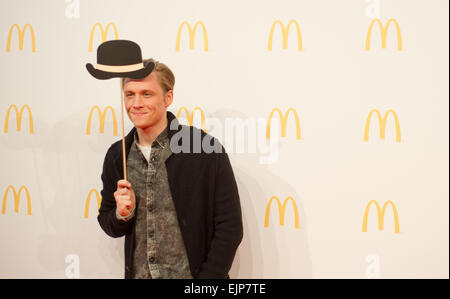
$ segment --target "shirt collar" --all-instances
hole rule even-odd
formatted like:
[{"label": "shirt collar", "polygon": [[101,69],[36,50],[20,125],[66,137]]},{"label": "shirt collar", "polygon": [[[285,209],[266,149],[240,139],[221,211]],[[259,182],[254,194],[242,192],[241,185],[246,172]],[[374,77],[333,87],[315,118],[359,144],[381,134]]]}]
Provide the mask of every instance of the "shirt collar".
[{"label": "shirt collar", "polygon": [[[168,127],[166,127],[157,137],[151,146],[154,147],[155,145],[159,145],[161,148],[165,148],[167,144],[168,134]],[[138,142],[138,137],[137,130],[136,130],[133,137],[135,143],[137,148]]]}]

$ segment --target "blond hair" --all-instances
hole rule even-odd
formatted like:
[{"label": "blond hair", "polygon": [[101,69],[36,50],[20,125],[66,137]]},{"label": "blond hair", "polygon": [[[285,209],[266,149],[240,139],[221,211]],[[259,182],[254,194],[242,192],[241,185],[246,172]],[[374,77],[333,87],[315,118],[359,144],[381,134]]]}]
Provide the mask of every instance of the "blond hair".
[{"label": "blond hair", "polygon": [[[152,58],[150,58],[148,59],[143,60],[144,66],[144,67],[147,66],[150,62],[154,62],[155,66],[152,72],[155,72],[156,74],[161,87],[162,88],[164,93],[168,92],[169,90],[173,90],[175,82],[175,77],[173,73],[167,65],[161,62],[157,61]],[[124,78],[121,78],[121,80],[122,90],[124,87]]]}]

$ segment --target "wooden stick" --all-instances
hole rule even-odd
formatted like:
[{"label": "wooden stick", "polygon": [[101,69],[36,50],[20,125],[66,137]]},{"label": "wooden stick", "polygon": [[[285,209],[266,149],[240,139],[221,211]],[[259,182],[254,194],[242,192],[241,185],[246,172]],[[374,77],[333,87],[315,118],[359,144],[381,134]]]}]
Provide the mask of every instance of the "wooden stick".
[{"label": "wooden stick", "polygon": [[121,106],[122,124],[122,148],[123,160],[123,164],[124,180],[127,180],[126,165],[125,143],[124,132],[124,111],[123,106],[125,105],[123,95],[122,79],[120,79],[121,99]]}]

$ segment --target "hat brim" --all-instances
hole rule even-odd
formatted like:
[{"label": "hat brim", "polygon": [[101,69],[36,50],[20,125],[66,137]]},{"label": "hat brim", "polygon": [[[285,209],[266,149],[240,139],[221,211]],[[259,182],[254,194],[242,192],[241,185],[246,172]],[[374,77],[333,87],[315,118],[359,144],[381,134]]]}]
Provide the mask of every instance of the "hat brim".
[{"label": "hat brim", "polygon": [[142,79],[149,75],[153,70],[155,66],[154,62],[150,62],[143,68],[135,71],[129,72],[108,72],[96,69],[92,64],[88,63],[86,64],[86,68],[91,75],[95,78],[100,80],[104,80],[114,78],[123,78]]}]

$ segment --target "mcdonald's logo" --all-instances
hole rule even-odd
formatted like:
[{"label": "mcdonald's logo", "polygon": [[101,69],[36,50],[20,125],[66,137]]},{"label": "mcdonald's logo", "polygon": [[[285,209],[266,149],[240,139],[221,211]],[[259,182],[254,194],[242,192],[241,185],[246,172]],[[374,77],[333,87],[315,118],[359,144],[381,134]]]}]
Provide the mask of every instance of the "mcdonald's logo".
[{"label": "mcdonald's logo", "polygon": [[91,133],[91,127],[92,115],[95,109],[98,113],[100,122],[100,133],[104,133],[104,129],[106,116],[107,111],[110,110],[113,118],[113,124],[114,136],[118,136],[117,129],[117,122],[116,115],[113,108],[111,106],[107,106],[103,112],[103,114],[100,109],[97,105],[94,105],[91,109],[88,117],[86,135],[90,135]]},{"label": "mcdonald's logo", "polygon": [[93,39],[95,31],[95,30],[97,27],[98,26],[101,32],[102,43],[103,42],[105,42],[107,38],[108,33],[110,26],[112,26],[114,30],[115,37],[116,41],[119,37],[118,35],[118,31],[116,25],[112,22],[108,23],[105,30],[102,25],[103,24],[101,24],[97,22],[93,27],[90,34],[89,45],[88,51],[91,52],[92,52],[93,48]]},{"label": "mcdonald's logo", "polygon": [[275,199],[278,207],[279,213],[280,225],[284,226],[284,222],[287,204],[289,200],[291,200],[294,211],[295,228],[299,229],[299,217],[298,208],[295,201],[291,196],[287,197],[283,203],[282,205],[281,202],[278,198],[277,196],[272,196],[269,201],[266,208],[265,216],[264,227],[268,227],[269,225],[269,218],[272,201]]},{"label": "mcdonald's logo", "polygon": [[14,108],[16,115],[17,131],[20,131],[21,129],[22,116],[25,108],[28,110],[29,122],[29,128],[30,134],[34,134],[33,119],[32,114],[29,106],[25,104],[21,107],[20,112],[16,106],[17,105],[13,104],[11,105],[10,105],[7,111],[6,116],[4,127],[4,133],[8,133],[9,116],[10,116],[11,109],[13,109]]},{"label": "mcdonald's logo", "polygon": [[6,52],[10,52],[11,42],[11,38],[13,30],[15,27],[17,29],[19,41],[19,50],[23,50],[23,44],[25,32],[28,27],[30,29],[32,44],[32,52],[36,52],[36,45],[35,34],[32,25],[28,24],[27,24],[21,29],[17,24],[13,24],[10,28],[7,41]]},{"label": "mcdonald's logo", "polygon": [[396,29],[397,37],[397,47],[398,51],[401,51],[403,46],[402,43],[402,38],[399,24],[396,20],[392,18],[388,20],[385,26],[384,27],[382,23],[379,18],[374,18],[376,19],[373,19],[369,26],[366,38],[366,43],[365,47],[366,51],[369,51],[370,49],[371,38],[374,24],[377,23],[380,30],[381,38],[381,48],[386,49],[388,30],[391,23],[394,23]]},{"label": "mcdonald's logo", "polygon": [[27,198],[27,215],[31,215],[31,202],[30,195],[29,191],[26,186],[21,186],[18,191],[17,193],[16,190],[12,185],[9,185],[6,190],[4,194],[2,206],[2,214],[6,214],[6,204],[9,191],[10,190],[12,190],[14,199],[14,210],[17,214],[19,210],[19,205],[20,197],[22,190],[24,190]]},{"label": "mcdonald's logo", "polygon": [[296,28],[297,34],[297,49],[298,51],[302,51],[302,36],[299,24],[296,20],[290,20],[286,28],[284,25],[280,20],[276,20],[273,24],[270,31],[269,36],[268,47],[268,51],[272,51],[272,47],[274,31],[277,24],[279,24],[281,29],[282,35],[282,47],[283,49],[287,49],[288,43],[288,36],[290,28],[291,25],[294,24]]},{"label": "mcdonald's logo", "polygon": [[180,45],[181,33],[185,25],[188,29],[189,37],[189,49],[193,51],[194,47],[195,36],[198,25],[201,25],[203,33],[204,45],[204,51],[207,52],[208,50],[208,37],[205,25],[202,21],[197,21],[192,29],[191,25],[186,21],[184,21],[180,26],[177,34],[176,41],[176,52],[180,52]]},{"label": "mcdonald's logo", "polygon": [[183,112],[184,111],[186,115],[189,125],[192,126],[193,124],[194,117],[194,113],[197,109],[200,113],[201,117],[202,130],[205,132],[206,132],[205,123],[205,116],[203,110],[199,107],[198,106],[193,109],[191,113],[190,114],[188,110],[185,106],[181,106],[183,107],[179,108],[176,116],[178,119],[180,116],[182,111]]},{"label": "mcdonald's logo", "polygon": [[384,218],[387,206],[390,204],[392,208],[394,216],[395,229],[395,233],[399,233],[400,232],[399,225],[399,218],[396,206],[395,205],[392,201],[388,201],[384,203],[383,207],[381,208],[377,201],[373,200],[371,200],[367,205],[364,213],[362,230],[363,232],[367,232],[367,228],[368,216],[370,210],[371,204],[375,204],[377,210],[378,218],[378,231],[382,231],[384,227]]},{"label": "mcdonald's logo", "polygon": [[380,112],[376,109],[372,109],[367,117],[364,132],[364,141],[368,141],[369,136],[370,122],[373,113],[376,113],[377,116],[379,121],[380,133],[380,139],[384,139],[385,137],[387,118],[391,112],[393,116],[395,121],[396,135],[396,142],[401,142],[401,137],[399,121],[397,115],[394,110],[391,109],[387,111],[383,117],[382,117]]},{"label": "mcdonald's logo", "polygon": [[89,216],[89,210],[90,200],[93,193],[95,194],[97,202],[98,209],[100,209],[101,201],[102,199],[100,195],[97,190],[93,189],[91,189],[88,194],[87,197],[85,204],[84,217],[84,218],[88,218]]},{"label": "mcdonald's logo", "polygon": [[271,123],[274,112],[278,112],[281,124],[281,135],[282,137],[286,137],[287,118],[288,118],[290,111],[294,114],[296,125],[296,139],[299,140],[301,139],[301,131],[299,119],[298,115],[294,108],[289,108],[286,112],[284,116],[279,108],[274,108],[270,114],[268,120],[266,128],[266,139],[270,139],[270,131]]}]

